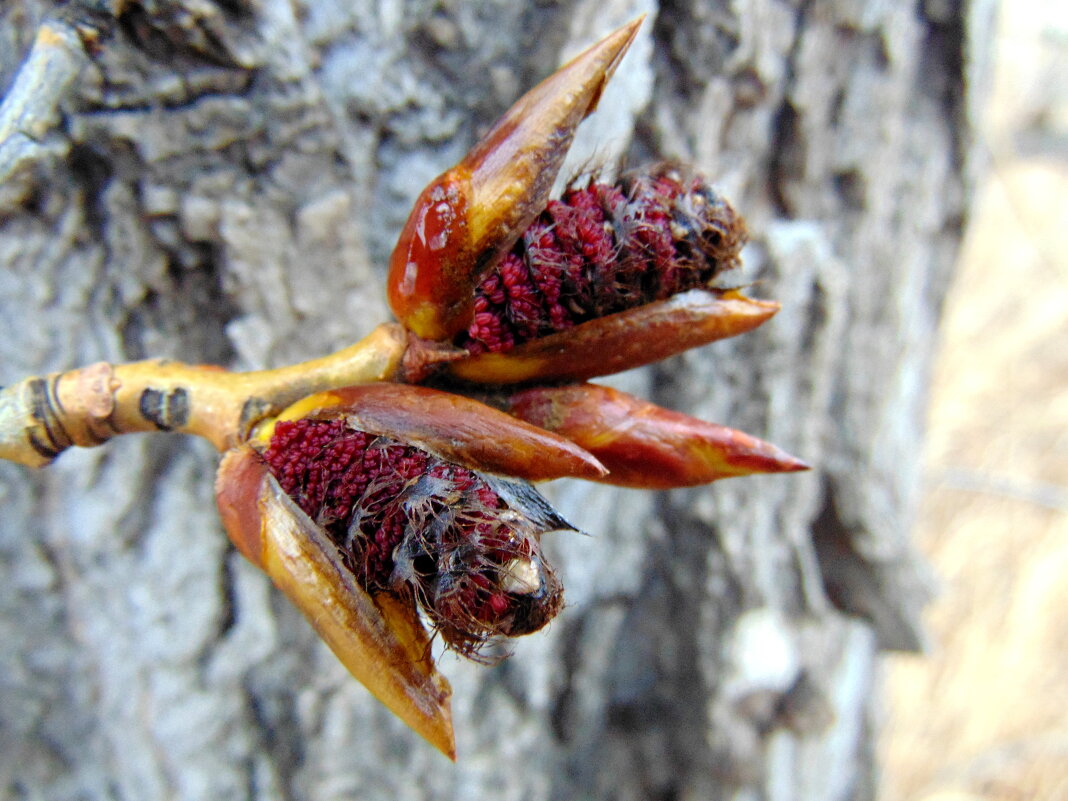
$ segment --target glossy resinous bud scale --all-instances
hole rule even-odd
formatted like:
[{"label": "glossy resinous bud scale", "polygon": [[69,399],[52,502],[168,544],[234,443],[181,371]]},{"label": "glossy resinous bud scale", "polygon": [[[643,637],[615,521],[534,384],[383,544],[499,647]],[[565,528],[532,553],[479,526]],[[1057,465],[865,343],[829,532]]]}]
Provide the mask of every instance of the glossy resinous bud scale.
[{"label": "glossy resinous bud scale", "polygon": [[391,256],[388,299],[399,320],[421,338],[442,341],[451,338],[466,328],[472,317],[474,290],[498,257],[505,253],[545,206],[556,175],[566,155],[579,122],[594,109],[604,87],[640,27],[640,19],[620,29],[585,51],[522,97],[458,165],[432,182],[419,197]]}]

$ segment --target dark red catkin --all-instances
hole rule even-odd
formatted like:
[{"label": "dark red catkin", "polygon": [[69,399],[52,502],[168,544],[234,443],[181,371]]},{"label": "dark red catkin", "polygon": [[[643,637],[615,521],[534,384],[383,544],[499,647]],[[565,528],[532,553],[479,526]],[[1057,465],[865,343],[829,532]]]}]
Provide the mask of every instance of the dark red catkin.
[{"label": "dark red catkin", "polygon": [[489,477],[442,460],[414,446],[352,429],[343,419],[317,420],[279,421],[263,457],[282,488],[313,521],[326,531],[337,545],[360,584],[370,591],[412,592],[428,618],[449,646],[472,657],[491,636],[516,636],[538,630],[554,616],[562,604],[562,589],[554,571],[541,556],[540,535],[548,530],[570,528],[529,486]]},{"label": "dark red catkin", "polygon": [[736,266],[747,236],[743,219],[700,178],[684,178],[677,169],[663,164],[650,171],[626,174],[614,185],[595,182],[568,190],[560,200],[553,200],[477,289],[473,322],[456,343],[473,354],[507,350],[526,341],[564,330],[580,323],[668,297],[690,289],[709,286],[719,274]]}]

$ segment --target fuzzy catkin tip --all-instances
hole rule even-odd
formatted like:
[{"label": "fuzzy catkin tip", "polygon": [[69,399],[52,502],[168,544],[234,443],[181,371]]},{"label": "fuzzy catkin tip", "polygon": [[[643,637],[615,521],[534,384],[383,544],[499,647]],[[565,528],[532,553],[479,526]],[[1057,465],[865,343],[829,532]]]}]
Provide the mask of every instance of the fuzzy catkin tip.
[{"label": "fuzzy catkin tip", "polygon": [[263,457],[283,490],[337,543],[357,580],[368,591],[386,591],[414,595],[432,625],[452,649],[476,658],[480,647],[494,636],[516,636],[532,632],[546,624],[562,606],[562,589],[551,567],[541,556],[540,535],[546,530],[513,501],[506,500],[477,472],[446,462],[414,446],[352,429],[344,419],[322,420],[305,419],[278,423]]},{"label": "fuzzy catkin tip", "polygon": [[736,266],[747,236],[743,219],[700,178],[685,178],[673,167],[662,165],[652,170],[625,174],[613,185],[595,182],[583,187],[571,187],[561,199],[552,201],[476,290],[473,322],[455,343],[473,354],[506,351],[525,342],[573,327],[583,322],[667,298],[690,289],[710,286],[719,274]]}]

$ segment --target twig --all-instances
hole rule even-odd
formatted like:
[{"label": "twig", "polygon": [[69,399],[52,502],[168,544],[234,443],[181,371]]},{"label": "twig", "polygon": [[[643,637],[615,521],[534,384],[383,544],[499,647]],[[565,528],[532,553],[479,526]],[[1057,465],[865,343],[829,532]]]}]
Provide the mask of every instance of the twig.
[{"label": "twig", "polygon": [[358,343],[326,357],[272,370],[236,373],[218,367],[154,360],[117,365],[104,362],[64,372],[29,378],[0,391],[0,458],[34,467],[45,466],[69,446],[97,446],[116,435],[135,432],[170,431],[203,436],[222,452],[244,440],[260,420],[275,415],[298,399],[326,389],[391,379],[396,375],[407,346],[407,334],[396,324],[383,324]]}]

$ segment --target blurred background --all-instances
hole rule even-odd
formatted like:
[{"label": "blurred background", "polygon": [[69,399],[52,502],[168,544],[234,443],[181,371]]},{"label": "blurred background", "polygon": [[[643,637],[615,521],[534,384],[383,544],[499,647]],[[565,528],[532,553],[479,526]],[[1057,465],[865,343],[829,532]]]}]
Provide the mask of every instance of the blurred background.
[{"label": "blurred background", "polygon": [[887,726],[882,744],[886,800],[1068,799],[1068,542],[1068,122],[1068,4],[1051,0],[1003,3],[1000,14],[995,87],[979,134],[988,159],[959,268],[947,302],[940,353],[935,366],[918,543],[932,562],[942,586],[928,613],[932,642],[928,657],[894,656],[888,662]]},{"label": "blurred background", "polygon": [[[456,767],[429,751],[352,680],[301,619],[222,538],[210,493],[214,459],[206,447],[170,437],[124,438],[106,448],[69,454],[46,472],[0,467],[0,799],[134,799],[585,799],[704,801],[715,798],[836,799],[1050,799],[1068,796],[1068,734],[1060,574],[1066,560],[1065,347],[1064,187],[1068,160],[1068,23],[1064,0],[1003,3],[998,82],[977,137],[986,164],[978,191],[965,188],[959,119],[985,91],[988,0],[884,3],[837,0],[508,3],[270,0],[26,1],[0,4],[0,87],[9,86],[45,17],[81,9],[110,34],[72,87],[61,129],[25,139],[29,165],[0,198],[0,381],[82,364],[156,356],[255,367],[292,363],[349,343],[385,317],[382,266],[421,186],[456,160],[518,93],[579,48],[642,11],[655,16],[602,101],[593,159],[628,151],[636,163],[669,153],[713,176],[744,209],[756,236],[749,270],[784,307],[774,326],[628,377],[630,390],[691,414],[746,429],[803,455],[821,468],[803,476],[758,478],[663,496],[579,485],[555,491],[565,515],[593,534],[554,543],[569,596],[568,616],[495,670],[449,660],[462,760]],[[942,586],[926,616],[931,644],[926,656],[876,658],[917,641],[926,567],[911,550],[914,489],[928,379],[933,386],[921,542]],[[953,266],[966,192],[977,209],[941,329],[942,355],[933,373],[929,361],[943,289]],[[875,706],[885,731],[875,758]]]}]

